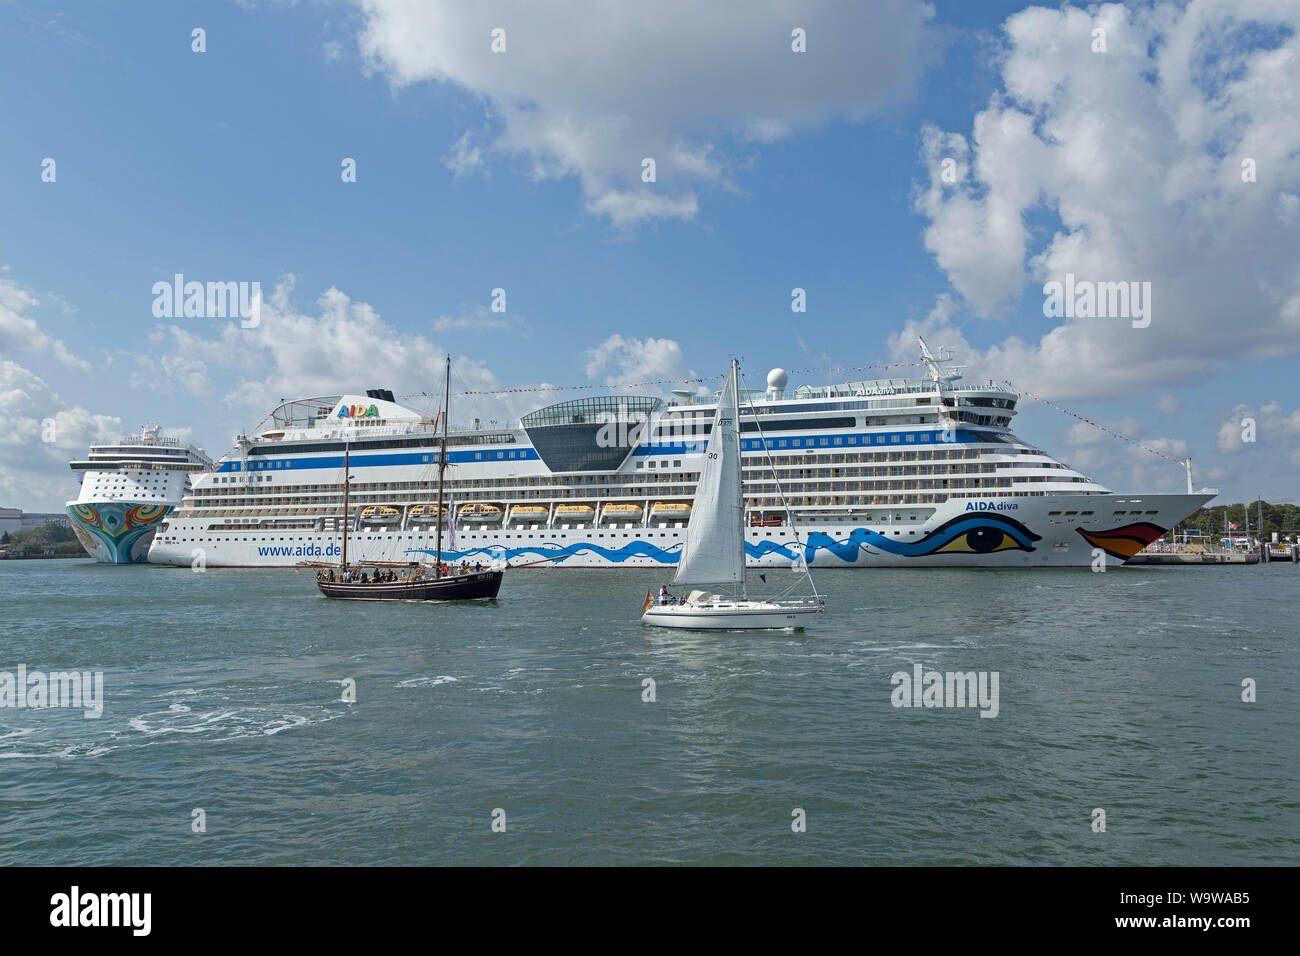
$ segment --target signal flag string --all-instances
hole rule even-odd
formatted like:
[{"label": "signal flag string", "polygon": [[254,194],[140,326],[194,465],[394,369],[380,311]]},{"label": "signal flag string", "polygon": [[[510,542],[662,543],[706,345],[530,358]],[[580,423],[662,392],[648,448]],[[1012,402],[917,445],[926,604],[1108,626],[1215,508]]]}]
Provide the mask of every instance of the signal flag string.
[{"label": "signal flag string", "polygon": [[[507,388],[459,391],[451,393],[457,397],[562,391],[642,388],[669,385],[682,385],[705,384],[709,382],[725,379],[724,373],[712,376],[693,378],[660,380],[630,383],[569,385],[541,385]],[[846,372],[918,367],[923,366],[925,362],[902,362],[857,366],[837,366],[829,368],[788,369],[789,374],[822,374],[834,372]],[[403,394],[404,399],[442,397],[425,392]]]},{"label": "signal flag string", "polygon": [[1158,457],[1177,464],[1183,464],[1182,460],[1176,459],[1145,444],[1131,437],[1118,432],[1106,426],[1060,406],[1029,391],[1016,386],[1008,380],[1003,380],[1005,384],[1019,395],[1028,397],[1042,404],[1048,405],[1069,416],[1077,419],[1113,437],[1134,445]]}]

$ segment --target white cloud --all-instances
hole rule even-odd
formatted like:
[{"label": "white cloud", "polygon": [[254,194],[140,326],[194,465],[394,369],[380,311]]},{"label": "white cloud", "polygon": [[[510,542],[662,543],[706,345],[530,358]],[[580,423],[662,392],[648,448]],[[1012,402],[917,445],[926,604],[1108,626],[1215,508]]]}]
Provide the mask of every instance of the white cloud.
[{"label": "white cloud", "polygon": [[[1300,346],[1300,233],[1289,220],[1300,179],[1300,125],[1293,121],[1300,90],[1300,6],[1278,0],[1202,0],[1187,5],[1163,3],[1131,10],[1113,3],[1091,10],[1030,7],[1005,21],[1000,89],[974,120],[972,139],[930,128],[923,134],[922,155],[930,176],[916,197],[916,208],[929,220],[924,242],[968,308],[977,316],[996,317],[1028,289],[1036,300],[1044,283],[1072,273],[1082,280],[1151,282],[1153,307],[1150,327],[1134,329],[1128,319],[1047,319],[1044,334],[1008,338],[980,360],[1059,398],[1108,395],[1199,378],[1217,362],[1295,354]],[[1029,222],[1048,214],[1059,218],[1059,229],[1039,242]],[[1092,30],[1106,29],[1107,52],[1092,52]],[[954,158],[959,182],[945,182],[941,160]],[[1255,163],[1256,182],[1241,181],[1244,158]]]},{"label": "white cloud", "polygon": [[1175,396],[1167,393],[1163,393],[1157,397],[1155,404],[1157,411],[1163,416],[1171,416],[1177,413],[1181,407],[1181,401]]},{"label": "white cloud", "polygon": [[585,352],[587,376],[594,378],[606,371],[605,383],[610,385],[631,384],[648,381],[675,380],[699,377],[684,366],[681,346],[674,340],[649,337],[645,339],[626,338],[619,334],[613,334],[597,346]]},{"label": "white cloud", "polygon": [[[164,392],[177,386],[206,401],[218,401],[241,410],[246,426],[268,412],[278,399],[292,399],[379,387],[392,389],[399,402],[431,412],[441,406],[445,349],[420,334],[400,330],[385,322],[375,309],[331,287],[316,300],[314,314],[300,311],[294,304],[295,276],[280,277],[272,294],[263,301],[260,326],[247,330],[230,321],[158,325],[151,336],[156,358],[141,359],[132,383]],[[453,422],[462,423],[473,417],[507,424],[544,403],[545,394],[521,391],[453,398]],[[464,355],[453,360],[452,392],[489,392],[501,388],[497,377],[483,362]],[[483,307],[459,317],[442,317],[433,324],[437,332],[489,327],[503,319]]]},{"label": "white cloud", "polygon": [[39,376],[12,361],[0,360],[0,402],[6,411],[6,425],[0,432],[0,504],[30,511],[58,511],[77,494],[76,478],[67,466],[71,458],[85,456],[90,442],[117,439],[121,433],[121,419],[91,412],[81,407],[66,405]]},{"label": "white cloud", "polygon": [[[458,175],[480,166],[487,151],[520,158],[535,179],[577,177],[588,211],[621,227],[656,218],[692,219],[699,211],[698,189],[725,185],[745,149],[841,118],[856,122],[907,95],[939,45],[928,26],[933,9],[918,0],[824,0],[796,8],[784,0],[750,0],[740,12],[734,5],[665,0],[652,4],[592,4],[583,0],[502,0],[492,3],[430,2],[426,0],[359,0],[365,21],[358,43],[369,68],[385,74],[396,89],[427,80],[460,87],[477,97],[495,128],[495,138],[461,135],[444,161]],[[656,183],[643,183],[641,162],[646,156],[656,160]],[[793,28],[806,30],[807,53],[791,52]],[[493,29],[505,29],[506,52],[490,51]]]},{"label": "white cloud", "polygon": [[71,352],[63,342],[50,336],[41,330],[38,323],[26,314],[48,303],[57,306],[67,314],[72,309],[62,298],[52,294],[42,296],[8,278],[0,278],[0,354],[21,352],[48,353],[64,365],[86,371],[90,369],[89,363]]},{"label": "white cloud", "polygon": [[453,172],[457,178],[470,174],[483,166],[483,153],[482,148],[471,143],[471,133],[467,131],[453,143],[449,152],[443,159],[444,165]]},{"label": "white cloud", "polygon": [[1247,439],[1253,430],[1253,443],[1261,445],[1266,443],[1282,441],[1300,436],[1300,408],[1287,413],[1278,401],[1272,401],[1261,406],[1257,412],[1253,407],[1244,404],[1236,406],[1219,428],[1217,434],[1218,450],[1230,454],[1246,450],[1250,445]]},{"label": "white cloud", "polygon": [[457,316],[441,316],[433,322],[434,332],[457,331],[494,331],[511,327],[512,323],[503,313],[494,313],[486,306],[480,304],[470,311]]}]

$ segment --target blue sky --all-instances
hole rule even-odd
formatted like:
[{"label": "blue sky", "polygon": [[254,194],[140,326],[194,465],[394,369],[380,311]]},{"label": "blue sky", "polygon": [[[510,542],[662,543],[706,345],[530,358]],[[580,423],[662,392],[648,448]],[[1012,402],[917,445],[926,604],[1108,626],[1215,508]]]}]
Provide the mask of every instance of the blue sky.
[{"label": "blue sky", "polygon": [[[1300,133],[1281,104],[1300,96],[1295,5],[1206,3],[1024,9],[1023,3],[778,3],[599,7],[558,0],[541,19],[528,3],[142,3],[121,9],[0,0],[0,368],[15,427],[0,447],[0,505],[52,510],[76,492],[66,461],[93,439],[132,430],[148,419],[185,430],[215,456],[281,398],[389,386],[399,394],[437,387],[438,355],[454,354],[459,388],[624,382],[715,374],[735,352],[757,378],[772,365],[798,369],[911,360],[915,332],[956,348],[971,378],[1008,378],[1166,452],[1197,461],[1197,485],[1217,485],[1228,499],[1294,496],[1300,441],[1294,367],[1300,336]],[[1182,490],[1180,468],[1027,403],[1017,433],[1118,490]],[[1121,318],[1061,321],[1043,316],[1043,280],[1068,272],[1102,281],[1151,281],[1156,291],[1152,326],[1138,330]],[[152,285],[178,272],[195,281],[259,281],[271,303],[261,328],[248,333],[226,318],[155,318]],[[462,413],[505,418],[565,392],[498,402],[461,402]],[[640,183],[641,157],[656,156],[658,182]],[[505,53],[488,50],[492,25],[508,30]],[[790,51],[790,27],[807,29],[807,53]],[[507,292],[505,315],[485,311],[496,287]],[[959,183],[939,179],[942,158],[956,158]],[[1249,185],[1234,173],[1245,155],[1259,166]],[[807,289],[808,312],[790,312],[792,288]],[[356,159],[357,182],[340,181],[342,158]],[[1243,417],[1256,419],[1256,441],[1240,441]],[[59,423],[56,441],[40,442],[42,421]],[[191,51],[193,28],[206,30],[206,52]],[[44,158],[56,160],[56,181],[41,181]],[[1109,49],[1090,49],[1101,25]],[[1259,29],[1233,33],[1232,16]]]}]

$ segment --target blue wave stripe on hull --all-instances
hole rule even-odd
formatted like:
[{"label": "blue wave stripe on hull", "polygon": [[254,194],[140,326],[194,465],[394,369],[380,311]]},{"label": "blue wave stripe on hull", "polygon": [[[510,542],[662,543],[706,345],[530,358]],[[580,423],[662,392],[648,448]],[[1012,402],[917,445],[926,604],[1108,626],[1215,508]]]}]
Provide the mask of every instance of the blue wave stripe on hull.
[{"label": "blue wave stripe on hull", "polygon": [[[862,553],[883,552],[902,557],[924,557],[959,544],[966,535],[996,536],[997,549],[1035,550],[1034,543],[1041,538],[1018,521],[1002,515],[982,514],[952,519],[915,541],[900,541],[870,529],[855,528],[845,538],[835,538],[823,532],[811,532],[802,546],[805,561],[812,565],[820,551],[826,550],[845,563],[854,564]],[[645,541],[635,541],[618,548],[609,548],[586,541],[568,545],[554,543],[512,548],[501,545],[460,551],[444,550],[444,558],[454,561],[480,556],[511,559],[522,556],[533,556],[538,559],[596,554],[610,563],[618,564],[634,557],[646,557],[664,565],[677,563],[681,543],[665,550]],[[768,540],[755,543],[745,542],[746,555],[757,561],[774,554],[792,562],[799,556],[799,544],[793,540],[782,543]],[[952,549],[963,553],[980,553],[981,548],[969,544]],[[404,553],[434,555],[429,549],[410,549]]]}]

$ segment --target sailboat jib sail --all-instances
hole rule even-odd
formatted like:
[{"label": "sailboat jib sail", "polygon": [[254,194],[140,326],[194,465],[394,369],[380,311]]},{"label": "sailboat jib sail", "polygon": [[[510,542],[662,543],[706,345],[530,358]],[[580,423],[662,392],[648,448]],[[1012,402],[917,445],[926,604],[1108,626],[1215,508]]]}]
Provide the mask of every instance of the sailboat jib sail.
[{"label": "sailboat jib sail", "polygon": [[738,445],[737,368],[733,362],[718,402],[713,424],[707,443],[696,495],[674,581],[675,585],[715,585],[744,583],[743,501],[741,495],[741,458]]}]

